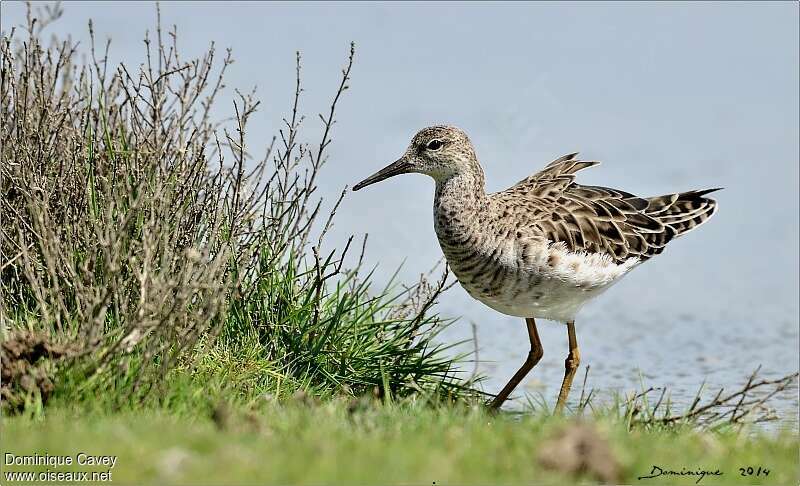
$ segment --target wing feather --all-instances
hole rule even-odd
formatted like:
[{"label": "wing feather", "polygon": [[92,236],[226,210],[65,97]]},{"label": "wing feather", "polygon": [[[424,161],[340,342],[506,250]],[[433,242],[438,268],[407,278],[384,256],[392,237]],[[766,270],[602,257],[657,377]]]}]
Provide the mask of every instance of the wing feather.
[{"label": "wing feather", "polygon": [[571,153],[554,160],[541,171],[522,180],[507,190],[492,196],[504,200],[513,200],[516,205],[521,199],[531,217],[530,226],[539,234],[543,234],[549,241],[563,243],[568,250],[606,253],[618,264],[632,257],[644,260],[662,252],[667,243],[707,220],[716,211],[716,202],[704,196],[715,189],[679,193],[645,198],[617,189],[575,183],[576,172],[596,165],[600,162],[577,160],[577,153]]}]

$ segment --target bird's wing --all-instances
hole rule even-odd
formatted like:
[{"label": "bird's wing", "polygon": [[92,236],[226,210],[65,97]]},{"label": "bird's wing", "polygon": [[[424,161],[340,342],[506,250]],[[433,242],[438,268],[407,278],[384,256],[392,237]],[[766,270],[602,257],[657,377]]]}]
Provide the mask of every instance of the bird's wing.
[{"label": "bird's wing", "polygon": [[565,187],[574,181],[575,177],[575,173],[583,169],[598,165],[600,163],[596,161],[588,161],[576,160],[578,153],[573,153],[562,156],[550,163],[542,170],[520,181],[507,191],[520,192],[542,197],[563,191]]},{"label": "bird's wing", "polygon": [[633,256],[643,260],[660,253],[670,240],[692,229],[709,218],[716,209],[716,202],[703,196],[716,189],[693,191],[650,198],[643,198],[624,191],[605,187],[580,185],[574,182],[576,171],[599,164],[597,162],[576,160],[576,154],[569,154],[550,163],[542,171],[523,180],[502,193],[515,198],[522,196],[530,210],[529,221],[536,231],[551,241],[563,243],[569,250],[608,254],[615,262],[623,262]]}]

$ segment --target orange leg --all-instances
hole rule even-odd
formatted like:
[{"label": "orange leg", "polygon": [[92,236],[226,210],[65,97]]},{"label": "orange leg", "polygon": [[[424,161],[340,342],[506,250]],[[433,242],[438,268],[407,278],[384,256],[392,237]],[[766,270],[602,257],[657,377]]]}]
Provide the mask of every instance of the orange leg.
[{"label": "orange leg", "polygon": [[556,413],[563,411],[575,375],[579,366],[580,360],[580,355],[575,335],[574,320],[567,323],[569,343],[569,354],[565,361],[565,375],[563,380],[555,410]]},{"label": "orange leg", "polygon": [[506,400],[511,393],[543,356],[543,350],[534,319],[532,318],[526,318],[526,322],[531,346],[531,349],[525,361],[519,369],[491,403],[490,407],[494,410],[498,410]]}]

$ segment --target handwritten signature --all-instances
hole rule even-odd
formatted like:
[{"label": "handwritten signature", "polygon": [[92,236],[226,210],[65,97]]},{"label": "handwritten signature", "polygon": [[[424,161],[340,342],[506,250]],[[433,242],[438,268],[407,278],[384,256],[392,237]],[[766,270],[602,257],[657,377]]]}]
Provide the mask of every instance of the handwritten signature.
[{"label": "handwritten signature", "polygon": [[650,479],[662,476],[698,476],[694,484],[698,484],[707,476],[722,476],[723,474],[719,469],[713,470],[707,470],[701,469],[691,470],[684,467],[679,471],[663,468],[656,465],[653,465],[649,475],[639,476],[637,480]]}]

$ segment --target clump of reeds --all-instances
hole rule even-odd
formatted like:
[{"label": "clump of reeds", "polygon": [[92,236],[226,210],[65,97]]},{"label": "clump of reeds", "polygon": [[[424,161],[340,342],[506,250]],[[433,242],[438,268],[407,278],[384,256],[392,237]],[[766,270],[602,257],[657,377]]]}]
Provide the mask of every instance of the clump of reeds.
[{"label": "clump of reeds", "polygon": [[[337,105],[348,86],[355,53],[353,44],[329,108],[321,116],[321,134],[315,143],[304,138],[305,119],[301,114],[300,54],[296,60],[296,83],[291,111],[282,129],[258,158],[247,140],[249,121],[259,105],[253,93],[234,92],[231,119],[214,120],[215,109],[226,96],[224,75],[233,61],[230,50],[221,53],[213,43],[201,57],[186,59],[179,54],[177,30],[163,31],[159,20],[154,33],[145,35],[143,63],[112,65],[108,58],[110,40],[100,47],[89,22],[91,44],[84,62],[78,45],[56,39],[45,45],[41,29],[61,15],[59,6],[34,14],[30,8],[26,27],[3,33],[0,49],[0,138],[3,162],[0,166],[0,306],[7,336],[23,328],[81,345],[69,362],[84,375],[83,388],[101,385],[130,397],[146,397],[171,369],[221,342],[228,346],[256,345],[261,357],[305,385],[331,389],[347,385],[353,393],[376,386],[398,394],[433,388],[457,394],[464,387],[452,378],[453,363],[431,341],[443,322],[428,313],[431,304],[414,305],[416,290],[393,296],[370,290],[370,274],[345,264],[352,238],[336,250],[326,249],[324,239],[339,202],[326,214],[315,192],[331,141]],[[440,288],[424,301],[436,300]]]}]

